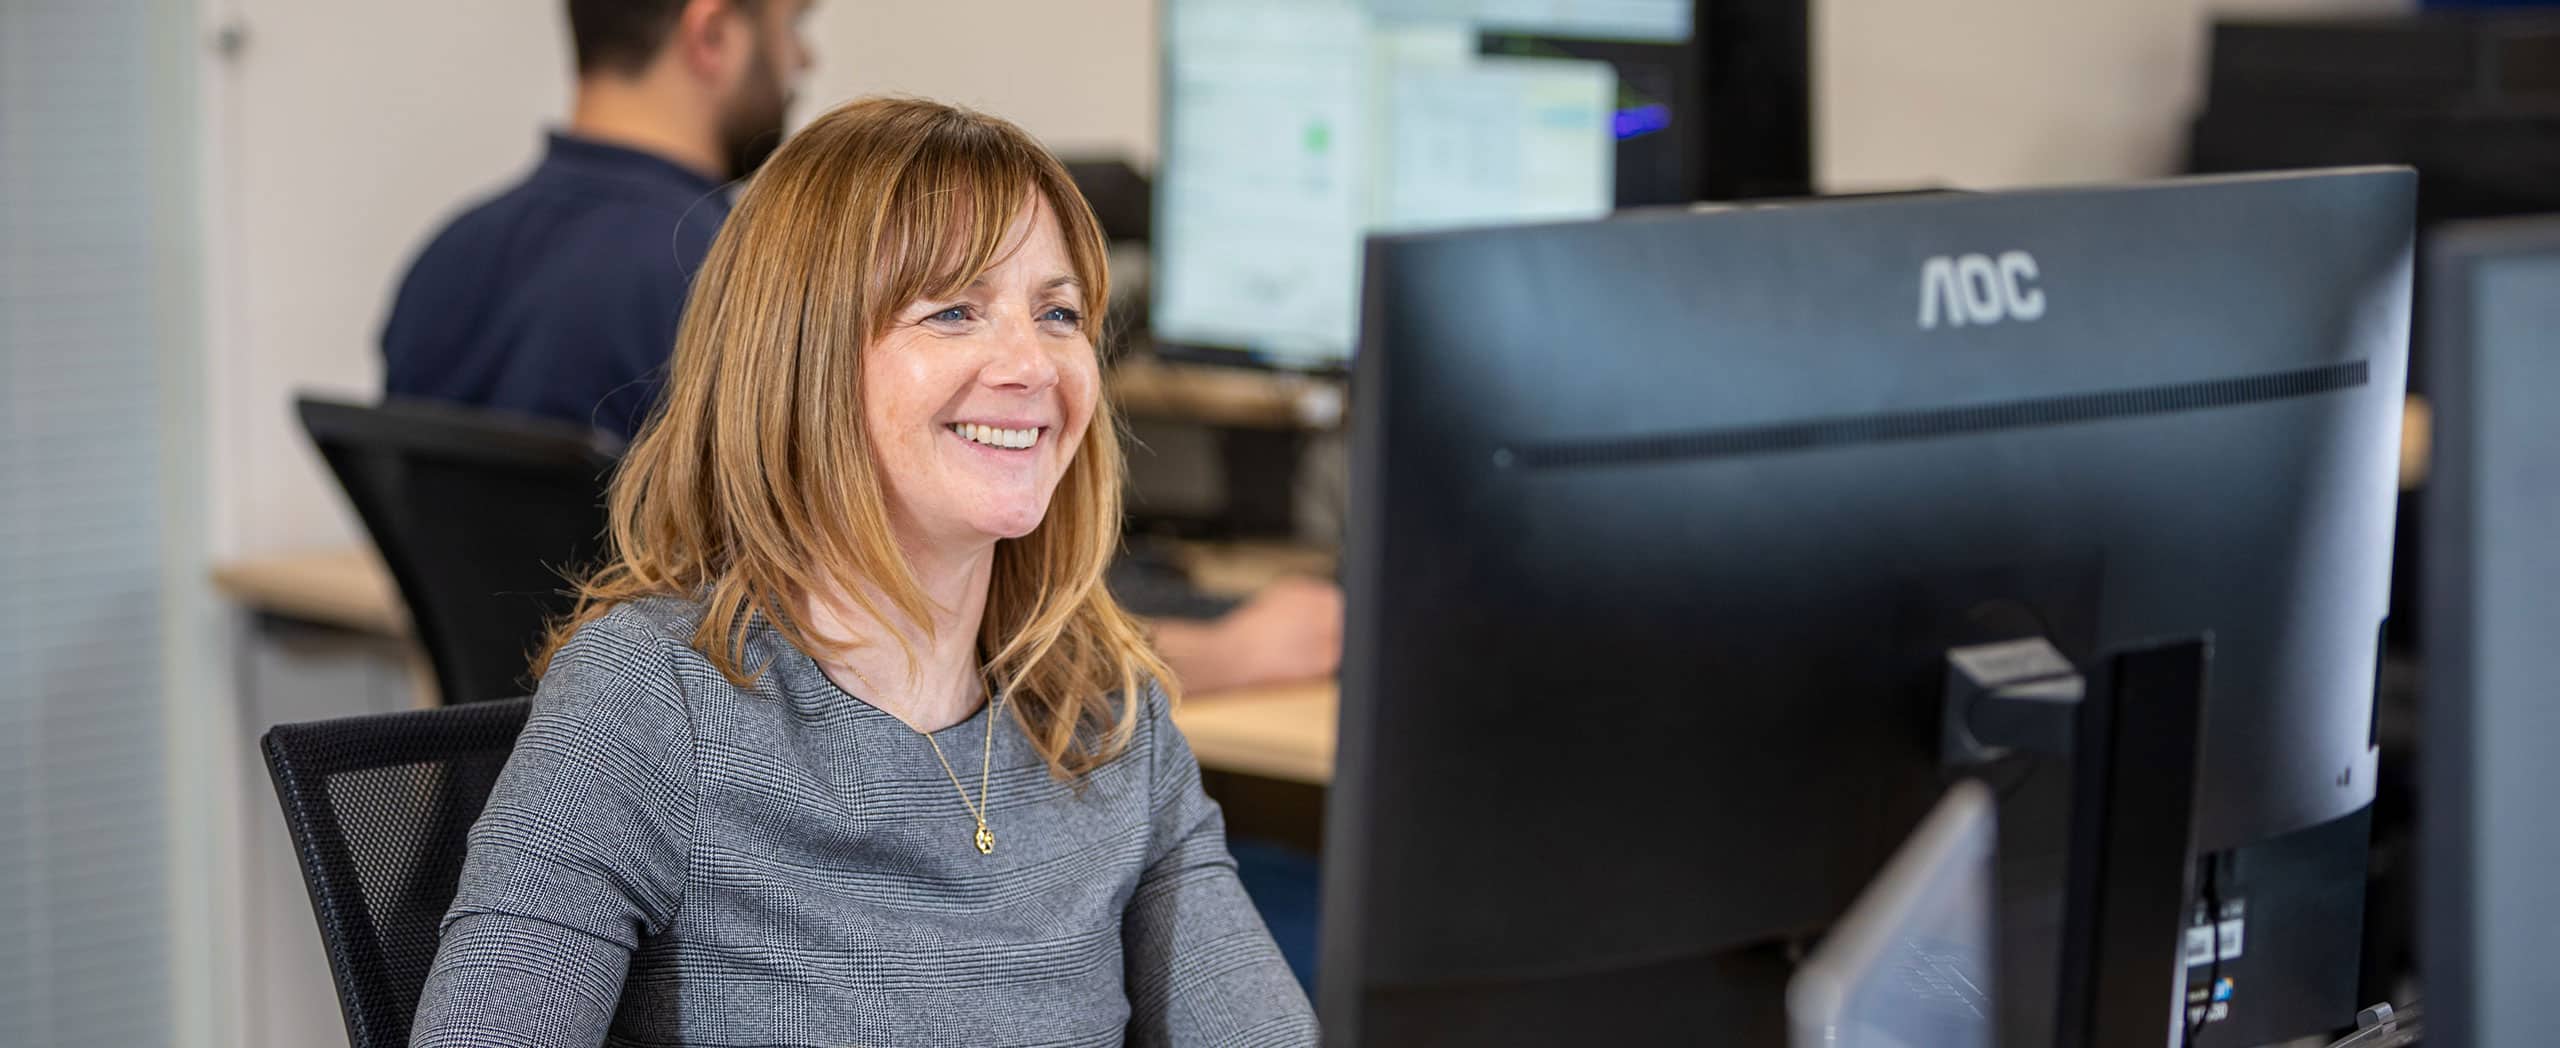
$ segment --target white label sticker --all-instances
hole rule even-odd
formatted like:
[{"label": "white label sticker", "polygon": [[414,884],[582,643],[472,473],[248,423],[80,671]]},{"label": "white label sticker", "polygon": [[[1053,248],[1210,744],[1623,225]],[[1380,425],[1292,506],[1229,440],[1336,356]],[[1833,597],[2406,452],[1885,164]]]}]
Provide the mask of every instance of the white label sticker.
[{"label": "white label sticker", "polygon": [[2243,938],[2243,921],[2239,919],[2230,919],[2219,922],[2220,959],[2226,961],[2233,960],[2241,955]]}]

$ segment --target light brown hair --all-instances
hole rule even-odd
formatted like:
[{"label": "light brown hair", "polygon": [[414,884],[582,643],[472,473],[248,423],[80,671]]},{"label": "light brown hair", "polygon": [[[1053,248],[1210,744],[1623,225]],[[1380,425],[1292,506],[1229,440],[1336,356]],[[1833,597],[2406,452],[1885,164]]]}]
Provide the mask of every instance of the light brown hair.
[{"label": "light brown hair", "polygon": [[[865,638],[812,635],[798,613],[813,593],[847,594],[874,618],[930,623],[927,601],[891,533],[884,489],[861,418],[862,354],[914,300],[957,294],[997,261],[1006,230],[1036,192],[1059,221],[1092,333],[1102,331],[1109,294],[1105,240],[1095,216],[1058,161],[1011,122],[919,99],[870,98],[835,108],[789,139],[753,179],[713,244],[686,303],[664,397],[614,476],[609,497],[611,556],[580,587],[576,611],[555,626],[535,664],[537,675],[576,630],[622,602],[659,595],[701,600],[708,606],[691,643],[741,688],[766,668],[745,665],[745,638],[759,616],[802,652],[821,657],[865,643]],[[1027,536],[998,542],[978,648],[1023,729],[1057,775],[1074,777],[1108,762],[1129,745],[1144,684],[1174,685],[1136,621],[1109,596],[1102,577],[1120,539],[1122,462],[1116,422],[1106,399],[1097,408],[1039,526]],[[891,608],[874,607],[860,581],[886,595]]]}]

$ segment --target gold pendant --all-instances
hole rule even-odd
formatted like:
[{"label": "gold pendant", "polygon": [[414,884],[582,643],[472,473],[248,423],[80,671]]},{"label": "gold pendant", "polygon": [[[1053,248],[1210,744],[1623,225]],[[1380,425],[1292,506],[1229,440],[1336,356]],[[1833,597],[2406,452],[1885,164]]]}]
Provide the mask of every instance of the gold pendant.
[{"label": "gold pendant", "polygon": [[983,854],[991,854],[994,846],[994,838],[986,825],[982,821],[978,826],[973,839],[976,848]]}]

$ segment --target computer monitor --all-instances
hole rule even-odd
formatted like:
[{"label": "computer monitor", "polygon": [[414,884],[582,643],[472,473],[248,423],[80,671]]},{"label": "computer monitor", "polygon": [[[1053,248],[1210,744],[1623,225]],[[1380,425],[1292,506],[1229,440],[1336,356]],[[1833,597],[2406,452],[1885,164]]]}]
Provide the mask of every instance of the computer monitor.
[{"label": "computer monitor", "polygon": [[1153,228],[1150,332],[1160,354],[1324,369],[1341,367],[1355,342],[1361,236],[1368,233],[1600,215],[1616,207],[1679,203],[1708,196],[1810,192],[1803,0],[1169,0],[1163,5],[1162,144]]},{"label": "computer monitor", "polygon": [[[1371,239],[1354,392],[1352,523],[1346,534],[1347,641],[1337,769],[1328,808],[1320,1013],[1334,1043],[1675,1043],[1747,1019],[1748,1044],[1781,1041],[1788,954],[1838,915],[1947,785],[1941,710],[1949,649],[2033,634],[2082,668],[2164,638],[2211,644],[2193,840],[2203,859],[2191,982],[2237,987],[2205,1043],[2261,1044],[2351,1021],[2368,806],[2374,794],[2373,683],[2387,578],[2410,295],[2412,176],[2398,169],[1764,207]],[[2002,772],[2003,1043],[2045,1043],[2051,1036],[2069,774],[2028,760]]]},{"label": "computer monitor", "polygon": [[1989,787],[1969,779],[1952,788],[1829,933],[1789,983],[1788,1001],[1792,1048],[1992,1048],[1995,1032],[1993,1002],[1996,806]]},{"label": "computer monitor", "polygon": [[2560,823],[2550,818],[2550,799],[2560,788],[2560,703],[2553,702],[2560,674],[2560,549],[2551,528],[2560,517],[2560,422],[2551,411],[2551,394],[2560,387],[2560,216],[2451,225],[2430,230],[2425,299],[2434,410],[2425,558],[2424,679],[2421,692],[2418,953],[2431,1043],[2460,1046],[2546,1043],[2553,1038],[2552,1002],[2560,999],[2560,972],[2548,960],[2551,930],[2560,923]]}]

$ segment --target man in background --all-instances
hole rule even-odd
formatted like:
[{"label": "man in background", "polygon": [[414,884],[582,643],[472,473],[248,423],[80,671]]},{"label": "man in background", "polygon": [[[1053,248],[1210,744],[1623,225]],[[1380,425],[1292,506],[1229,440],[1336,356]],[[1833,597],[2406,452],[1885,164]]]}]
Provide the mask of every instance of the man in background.
[{"label": "man in background", "polygon": [[814,0],[571,0],[566,4],[579,74],[568,128],[551,134],[543,161],[521,181],[454,218],[418,256],[400,287],[382,335],[387,396],[436,399],[579,422],[631,438],[656,399],[689,284],[730,208],[726,184],[746,177],[779,146],[796,84],[813,62],[800,27]]}]

